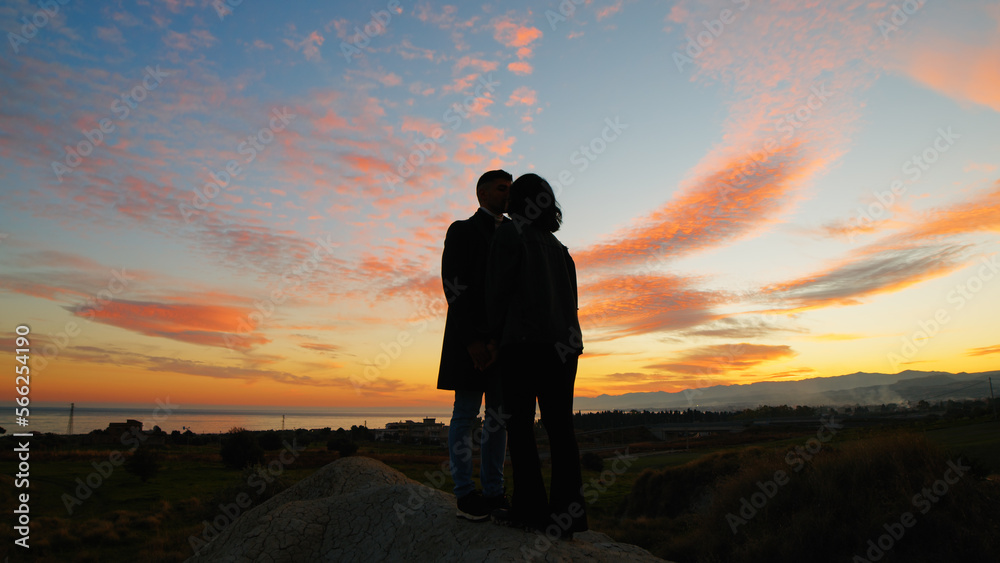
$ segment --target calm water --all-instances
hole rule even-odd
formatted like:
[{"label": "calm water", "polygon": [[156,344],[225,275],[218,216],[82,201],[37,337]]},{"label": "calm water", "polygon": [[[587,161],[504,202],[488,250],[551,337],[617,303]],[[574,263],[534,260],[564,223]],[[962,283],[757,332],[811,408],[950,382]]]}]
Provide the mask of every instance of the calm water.
[{"label": "calm water", "polygon": [[[333,409],[291,407],[285,408],[228,406],[188,408],[174,408],[168,413],[163,410],[154,412],[156,405],[137,407],[89,407],[76,404],[73,416],[73,434],[84,434],[96,429],[106,429],[110,422],[123,422],[131,418],[143,422],[143,429],[151,429],[156,425],[166,432],[191,430],[196,433],[221,433],[238,426],[253,430],[286,429],[349,428],[354,425],[366,425],[370,428],[383,428],[386,423],[404,420],[421,420],[425,417],[432,417],[448,425],[450,418],[450,409],[437,405],[424,410],[417,410],[413,407],[376,409],[372,408],[356,409],[337,408]],[[0,424],[8,433],[30,431],[64,434],[68,432],[70,419],[70,406],[30,406],[29,427],[18,427],[13,419],[14,407],[13,403],[1,407],[9,414],[0,419]]]}]

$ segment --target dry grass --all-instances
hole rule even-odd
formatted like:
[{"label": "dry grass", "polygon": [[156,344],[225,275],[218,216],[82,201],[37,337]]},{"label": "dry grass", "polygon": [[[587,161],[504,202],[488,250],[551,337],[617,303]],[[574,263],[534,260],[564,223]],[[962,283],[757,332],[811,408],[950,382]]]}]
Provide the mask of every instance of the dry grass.
[{"label": "dry grass", "polygon": [[[922,500],[915,504],[914,497],[944,478],[950,462],[959,461],[915,433],[878,436],[839,445],[827,444],[797,472],[785,459],[789,450],[755,448],[711,455],[680,467],[648,472],[639,477],[621,512],[622,517],[616,530],[605,530],[618,540],[645,546],[658,555],[673,560],[706,562],[807,561],[850,561],[856,555],[864,557],[869,541],[887,533],[884,526],[897,524],[904,513],[911,513],[917,523],[911,528],[903,528],[903,534],[879,561],[931,561],[996,562],[1000,553],[1000,488],[975,467],[953,485],[934,502]],[[783,471],[788,479],[780,485],[774,482],[778,471]],[[748,508],[754,499],[763,506]],[[768,499],[764,489],[774,494]]]}]

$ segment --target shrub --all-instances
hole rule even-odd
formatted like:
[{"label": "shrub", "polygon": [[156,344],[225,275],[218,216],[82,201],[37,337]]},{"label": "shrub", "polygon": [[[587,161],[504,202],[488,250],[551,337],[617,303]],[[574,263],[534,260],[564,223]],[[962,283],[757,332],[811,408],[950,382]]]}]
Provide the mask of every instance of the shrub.
[{"label": "shrub", "polygon": [[279,450],[284,447],[283,443],[286,439],[290,442],[292,438],[286,438],[285,433],[271,430],[263,433],[258,436],[258,442],[263,449],[267,451]]},{"label": "shrub", "polygon": [[348,439],[342,438],[333,438],[327,444],[327,449],[330,451],[337,451],[341,457],[349,456],[355,453],[358,449],[358,445]]},{"label": "shrub", "polygon": [[264,451],[260,446],[252,433],[244,428],[234,427],[222,437],[220,455],[225,466],[235,469],[241,469],[250,465],[263,463],[264,457]]},{"label": "shrub", "polygon": [[[642,544],[656,554],[669,559],[704,562],[805,561],[848,561],[858,554],[864,559],[870,541],[877,542],[909,512],[917,523],[893,540],[891,549],[877,557],[883,563],[894,561],[996,561],[992,557],[1000,546],[1000,519],[995,508],[1000,499],[1000,489],[982,478],[982,471],[964,458],[943,451],[921,436],[906,433],[876,436],[845,443],[827,443],[805,463],[790,464],[786,457],[791,448],[754,448],[711,455],[682,466],[656,471],[648,470],[638,477],[623,507],[620,541]],[[952,462],[972,466],[935,501],[929,502],[916,498],[946,476]]]}]

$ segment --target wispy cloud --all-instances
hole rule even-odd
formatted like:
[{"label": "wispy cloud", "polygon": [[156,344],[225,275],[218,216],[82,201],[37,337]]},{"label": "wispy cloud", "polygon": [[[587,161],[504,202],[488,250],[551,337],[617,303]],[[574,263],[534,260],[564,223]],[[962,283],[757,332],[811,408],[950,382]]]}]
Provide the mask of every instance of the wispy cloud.
[{"label": "wispy cloud", "polygon": [[924,247],[920,246],[872,252],[848,259],[826,270],[788,282],[772,285],[764,289],[783,309],[798,310],[837,305],[854,305],[877,294],[894,292],[929,279],[952,272],[962,267],[968,256],[968,247],[960,245],[939,245]]},{"label": "wispy cloud", "polygon": [[1000,345],[995,345],[984,347],[974,348],[967,350],[966,354],[969,356],[981,356],[995,354],[1000,353]]},{"label": "wispy cloud", "polygon": [[745,343],[706,346],[682,351],[665,362],[644,366],[645,369],[666,371],[676,373],[695,375],[721,375],[734,371],[744,371],[764,363],[793,357],[798,354],[787,345],[765,345]]},{"label": "wispy cloud", "polygon": [[780,213],[790,205],[794,189],[820,163],[804,159],[795,144],[777,150],[771,156],[761,153],[720,162],[714,171],[694,180],[673,199],[652,213],[636,221],[636,225],[610,236],[611,241],[599,243],[578,253],[578,261],[587,268],[619,267],[653,261],[663,255],[676,257],[734,241],[755,231],[776,220]]}]

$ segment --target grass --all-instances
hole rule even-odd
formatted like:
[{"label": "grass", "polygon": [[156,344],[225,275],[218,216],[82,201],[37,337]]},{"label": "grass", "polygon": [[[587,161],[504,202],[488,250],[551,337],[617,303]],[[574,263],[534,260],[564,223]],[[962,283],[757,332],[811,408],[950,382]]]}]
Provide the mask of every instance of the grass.
[{"label": "grass", "polygon": [[[666,559],[688,563],[850,559],[863,554],[869,539],[875,539],[905,512],[913,512],[917,522],[881,561],[961,560],[965,562],[997,561],[999,481],[983,478],[1000,472],[1000,434],[996,422],[959,422],[915,429],[843,430],[795,474],[784,457],[816,433],[777,431],[753,436],[756,445],[732,445],[732,437],[690,441],[692,449],[665,453],[642,452],[625,466],[608,450],[603,471],[583,470],[591,528],[624,542],[637,544]],[[204,524],[220,514],[219,503],[231,502],[247,486],[244,472],[223,468],[217,445],[171,446],[161,450],[162,469],[148,484],[118,467],[69,515],[61,499],[96,471],[92,464],[108,460],[113,448],[55,448],[31,452],[31,553],[33,561],[177,562],[192,555],[188,537],[202,534]],[[452,480],[442,465],[448,458],[441,447],[364,443],[358,454],[379,459],[415,480],[451,493]],[[913,506],[912,497],[944,475],[949,460],[970,459],[974,468],[923,514]],[[726,515],[739,513],[742,503],[780,470],[789,471],[789,481],[734,533]],[[294,483],[339,457],[314,444],[281,471],[278,488]],[[0,477],[0,509],[10,515],[16,504],[11,472]],[[0,522],[0,543],[13,546],[12,518]],[[0,458],[13,466],[12,448],[2,448]],[[506,465],[506,479],[512,484],[510,464]],[[547,462],[542,470],[549,479]]]},{"label": "grass", "polygon": [[973,422],[930,429],[926,431],[927,438],[943,446],[961,452],[975,462],[981,464],[995,474],[1000,474],[1000,447],[998,447],[998,434],[1000,434],[1000,422],[990,421]]},{"label": "grass", "polygon": [[[899,539],[886,538],[883,544],[893,546],[887,553],[872,551],[879,561],[996,561],[1000,550],[1000,515],[995,507],[1000,500],[1000,483],[985,479],[987,471],[976,465],[939,497],[922,491],[944,480],[951,463],[960,458],[920,434],[896,431],[825,444],[797,473],[785,458],[789,450],[769,446],[717,452],[678,467],[646,471],[638,478],[610,534],[618,540],[638,544],[669,560],[697,562],[815,561],[851,561],[856,556],[866,557],[869,539],[877,543],[888,527],[903,532]],[[907,512],[915,522],[912,528],[898,524]]]}]

